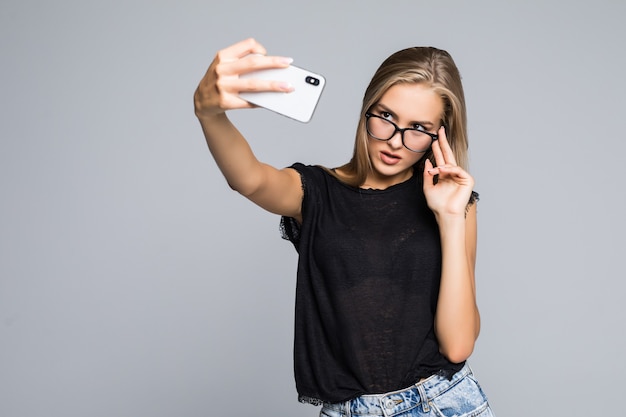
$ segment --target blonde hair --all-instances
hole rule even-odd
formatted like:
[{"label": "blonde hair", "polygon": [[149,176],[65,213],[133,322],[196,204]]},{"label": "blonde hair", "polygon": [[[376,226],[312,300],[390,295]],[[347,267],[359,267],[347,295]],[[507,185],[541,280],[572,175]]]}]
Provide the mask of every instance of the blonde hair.
[{"label": "blonde hair", "polygon": [[[459,166],[466,168],[468,143],[467,138],[467,123],[465,99],[460,74],[450,54],[443,50],[431,47],[413,47],[396,52],[388,57],[378,68],[365,92],[356,134],[355,144],[352,158],[348,163],[338,168],[342,175],[340,177],[335,170],[334,175],[343,181],[357,187],[362,185],[372,168],[368,153],[368,138],[365,115],[381,98],[390,87],[403,83],[421,83],[433,89],[443,99],[444,111],[440,119],[446,130],[446,136]],[[423,169],[425,159],[428,158],[434,162],[432,151],[430,149],[415,165],[415,169]]]}]

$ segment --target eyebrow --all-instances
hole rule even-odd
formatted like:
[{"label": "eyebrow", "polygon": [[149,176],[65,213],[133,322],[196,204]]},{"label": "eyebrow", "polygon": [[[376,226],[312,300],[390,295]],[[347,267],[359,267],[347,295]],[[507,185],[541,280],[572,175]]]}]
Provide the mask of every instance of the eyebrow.
[{"label": "eyebrow", "polygon": [[[435,126],[433,122],[427,121],[420,121],[414,120],[409,123],[409,125],[418,124],[428,129],[432,129]],[[381,110],[389,113],[394,116],[397,120],[397,115],[395,112],[385,105],[379,102],[373,107],[377,107]]]}]

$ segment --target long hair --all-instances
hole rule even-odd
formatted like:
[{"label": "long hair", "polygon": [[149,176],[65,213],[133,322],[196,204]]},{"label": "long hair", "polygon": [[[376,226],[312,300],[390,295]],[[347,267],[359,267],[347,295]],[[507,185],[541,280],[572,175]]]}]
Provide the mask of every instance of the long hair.
[{"label": "long hair", "polygon": [[[368,153],[368,138],[365,115],[381,98],[390,87],[403,83],[421,83],[433,89],[443,99],[444,111],[441,117],[441,123],[445,126],[447,137],[459,166],[466,168],[468,143],[467,138],[467,121],[465,99],[460,74],[450,54],[443,50],[431,47],[413,47],[396,52],[388,57],[378,68],[365,91],[357,129],[353,155],[350,161],[338,169],[344,174],[337,178],[357,188],[365,182],[367,175],[373,169]],[[430,149],[415,165],[415,169],[423,169],[425,157],[434,161],[432,152]]]}]

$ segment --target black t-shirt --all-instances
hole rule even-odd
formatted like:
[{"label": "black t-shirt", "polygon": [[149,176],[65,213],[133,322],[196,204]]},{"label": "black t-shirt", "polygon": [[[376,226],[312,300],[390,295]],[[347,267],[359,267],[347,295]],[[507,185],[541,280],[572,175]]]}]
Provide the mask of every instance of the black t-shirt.
[{"label": "black t-shirt", "polygon": [[293,218],[282,217],[281,222],[282,235],[294,244],[299,254],[296,295],[294,360],[296,385],[301,401],[314,403],[346,401],[360,395],[383,393],[405,388],[435,373],[450,375],[462,368],[463,364],[452,364],[440,352],[433,328],[441,273],[441,250],[438,226],[432,212],[427,206],[419,175],[383,190],[361,189],[343,183],[320,167],[297,164],[291,166],[300,173],[304,192],[302,209],[303,221],[300,226]]}]

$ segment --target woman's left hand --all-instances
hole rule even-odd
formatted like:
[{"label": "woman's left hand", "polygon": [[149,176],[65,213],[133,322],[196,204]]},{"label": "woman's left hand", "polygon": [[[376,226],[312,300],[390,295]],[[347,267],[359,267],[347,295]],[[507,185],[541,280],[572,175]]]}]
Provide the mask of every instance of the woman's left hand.
[{"label": "woman's left hand", "polygon": [[[424,191],[428,205],[436,216],[458,215],[465,216],[466,207],[470,199],[474,184],[474,179],[463,169],[457,165],[453,152],[447,140],[446,133],[443,125],[438,132],[439,139],[433,142],[432,149],[435,160],[436,167],[433,167],[431,161],[427,159],[425,163],[424,176]],[[435,185],[435,176],[439,177]]]}]

